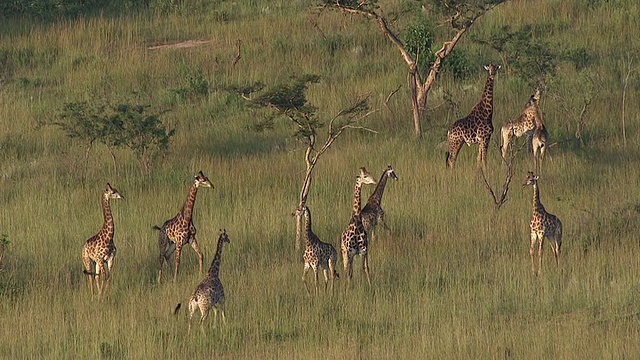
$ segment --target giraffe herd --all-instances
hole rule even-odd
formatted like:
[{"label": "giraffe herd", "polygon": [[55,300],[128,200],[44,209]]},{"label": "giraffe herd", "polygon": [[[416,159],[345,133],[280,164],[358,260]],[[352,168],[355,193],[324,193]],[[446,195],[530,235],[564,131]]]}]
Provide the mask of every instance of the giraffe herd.
[{"label": "giraffe herd", "polygon": [[[486,68],[488,75],[481,99],[466,117],[456,121],[450,127],[447,134],[449,150],[446,154],[447,167],[454,167],[457,156],[463,144],[470,145],[476,143],[480,144],[477,163],[484,170],[486,163],[486,156],[490,139],[493,132],[492,116],[493,112],[493,91],[495,75],[500,66],[489,64]],[[503,162],[507,161],[508,149],[514,138],[527,137],[534,157],[534,170],[540,174],[542,162],[546,152],[549,134],[542,119],[539,103],[545,85],[539,83],[517,119],[505,122],[501,129],[501,155]],[[556,216],[547,212],[540,201],[539,190],[537,184],[539,176],[529,171],[527,175],[527,180],[524,186],[533,185],[533,193],[532,219],[530,223],[532,273],[539,275],[543,251],[543,240],[546,236],[552,246],[556,262],[559,265],[560,248],[562,243],[562,223]],[[538,267],[535,266],[534,254],[536,245],[538,249]]]},{"label": "giraffe herd", "polygon": [[[339,243],[345,277],[349,285],[353,275],[353,262],[356,255],[362,256],[362,269],[371,287],[371,278],[368,258],[369,252],[369,239],[379,222],[387,230],[381,202],[388,179],[399,180],[392,166],[388,165],[377,183],[364,166],[360,168],[355,180],[355,184],[352,214],[347,227],[340,236]],[[478,166],[485,168],[490,139],[494,129],[492,123],[494,78],[500,66],[489,64],[486,68],[488,75],[481,99],[472,109],[468,116],[453,123],[446,134],[449,146],[446,156],[446,166],[453,168],[462,145],[479,143]],[[199,269],[202,274],[204,256],[196,241],[196,228],[193,222],[193,213],[197,192],[200,187],[214,188],[211,182],[200,170],[196,175],[189,189],[187,198],[179,213],[159,226],[152,226],[158,232],[159,264],[157,282],[161,284],[164,262],[168,264],[171,254],[175,252],[173,279],[177,279],[182,247],[189,243],[199,258]],[[99,298],[109,286],[116,249],[114,242],[114,220],[111,212],[110,199],[125,199],[117,190],[108,183],[101,197],[101,203],[104,215],[104,223],[99,233],[88,239],[82,250],[83,271],[89,277],[90,296],[94,296],[94,279]],[[506,122],[501,129],[501,157],[505,160],[509,146],[514,137],[526,136],[530,138],[536,172],[540,172],[540,165],[546,151],[548,135],[540,114],[539,103],[543,88],[539,85],[516,120]],[[547,212],[541,202],[538,183],[539,176],[528,171],[525,185],[533,186],[533,212],[530,228],[532,272],[538,276],[542,264],[543,240],[546,236],[552,246],[556,262],[558,265],[562,238],[562,223],[556,216]],[[308,293],[311,293],[305,277],[310,269],[314,272],[314,290],[318,293],[318,271],[322,268],[326,291],[328,283],[333,293],[334,281],[340,276],[336,270],[338,253],[334,246],[319,239],[312,229],[312,220],[310,208],[304,202],[295,212],[304,218],[305,237],[304,266],[302,280]],[[189,301],[189,330],[195,311],[200,311],[200,324],[204,322],[213,307],[216,319],[219,311],[226,324],[224,309],[225,297],[219,273],[223,245],[231,242],[225,230],[221,229],[215,254],[206,278],[198,285]],[[377,184],[364,207],[361,206],[362,185]],[[537,267],[535,260],[536,246],[538,254]],[[181,308],[179,302],[174,312]]]}]

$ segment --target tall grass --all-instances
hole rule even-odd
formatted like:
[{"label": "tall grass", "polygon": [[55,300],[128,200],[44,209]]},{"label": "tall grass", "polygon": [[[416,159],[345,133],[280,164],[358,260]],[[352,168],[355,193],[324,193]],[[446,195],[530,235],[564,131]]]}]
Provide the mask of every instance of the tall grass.
[{"label": "tall grass", "polygon": [[[562,67],[541,104],[554,143],[539,180],[542,203],[566,226],[560,267],[556,269],[548,246],[539,278],[530,273],[528,224],[531,216],[532,188],[520,186],[534,162],[524,150],[518,154],[507,203],[497,212],[474,167],[477,147],[463,148],[455,172],[445,170],[443,144],[448,123],[466,114],[478,99],[486,76],[480,71],[482,63],[498,59],[498,55],[467,40],[460,44],[477,61],[478,73],[459,84],[443,73],[429,103],[432,108],[423,141],[412,140],[406,72],[395,48],[367,21],[330,12],[315,16],[302,4],[254,1],[247,5],[225,2],[193,13],[143,14],[82,18],[43,25],[12,21],[1,25],[0,131],[0,231],[10,242],[0,275],[0,357],[7,358],[323,358],[332,357],[367,358],[634,358],[640,355],[637,293],[640,180],[637,118],[628,110],[627,149],[622,144],[619,118],[621,102],[620,60],[639,40],[621,35],[634,29],[633,20],[607,2],[592,8],[556,1],[505,3],[474,24],[471,31],[480,34],[505,24],[550,24],[549,41],[569,47],[587,46],[599,57],[591,70],[600,76],[601,89],[587,113],[583,144],[572,139],[575,124],[561,101],[580,103],[582,86],[576,70]],[[294,250],[293,212],[304,174],[303,153],[284,119],[272,132],[253,133],[254,114],[238,100],[215,90],[220,85],[261,81],[272,85],[298,72],[320,73],[322,82],[309,88],[309,98],[327,120],[360,94],[369,93],[372,106],[379,109],[366,123],[378,133],[349,131],[320,159],[309,196],[315,231],[323,241],[333,243],[348,224],[352,203],[353,179],[359,166],[365,166],[377,178],[390,162],[400,178],[388,183],[383,203],[390,231],[380,228],[369,249],[373,287],[366,286],[357,258],[353,286],[347,290],[342,277],[333,295],[307,296],[303,288],[301,255]],[[85,184],[79,178],[84,149],[53,127],[36,128],[38,121],[54,116],[64,102],[99,99],[133,99],[167,111],[161,119],[177,130],[168,156],[156,164],[151,180],[142,176],[130,151],[116,150],[118,168],[114,169],[107,149],[96,144],[90,156]],[[199,190],[195,212],[198,240],[208,263],[213,255],[218,229],[225,228],[232,239],[222,255],[221,277],[227,294],[228,326],[214,326],[211,321],[187,334],[186,314],[170,314],[178,302],[185,304],[201,278],[193,250],[185,248],[177,282],[157,283],[157,233],[151,229],[180,211],[192,176],[202,169],[215,188]],[[118,250],[111,287],[103,300],[91,299],[81,268],[80,253],[84,241],[98,231],[103,221],[98,197],[108,181],[126,197],[112,202]],[[532,91],[525,84],[497,74],[494,126],[517,115]],[[186,86],[188,77],[202,73],[214,89],[203,97],[179,98],[173,90]],[[497,132],[490,148],[487,179],[494,188],[501,186],[505,172],[499,158]],[[211,40],[200,47],[150,51],[146,47],[191,39]],[[443,89],[452,92],[459,106],[451,112],[440,105]],[[627,110],[639,107],[635,77],[627,97]],[[241,60],[232,68],[238,38],[242,40]],[[634,2],[620,4],[631,13],[639,11]],[[401,90],[385,105],[387,95],[401,84]],[[315,18],[326,38],[308,24]]]}]

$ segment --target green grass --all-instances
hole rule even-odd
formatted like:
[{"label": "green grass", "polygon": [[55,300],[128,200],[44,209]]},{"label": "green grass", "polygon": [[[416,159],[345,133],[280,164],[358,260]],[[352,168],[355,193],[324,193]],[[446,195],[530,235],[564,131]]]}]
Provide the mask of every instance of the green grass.
[{"label": "green grass", "polygon": [[[590,69],[601,87],[586,114],[582,145],[573,136],[585,81],[574,69],[563,66],[543,97],[541,109],[554,142],[539,181],[542,203],[565,224],[560,268],[556,268],[547,245],[540,277],[533,277],[528,252],[532,189],[521,185],[534,162],[523,150],[518,154],[507,203],[497,212],[475,169],[476,146],[462,149],[455,172],[445,170],[446,127],[477,103],[485,79],[480,66],[499,57],[465,38],[460,45],[477,61],[478,73],[459,84],[443,73],[429,101],[431,110],[422,141],[412,139],[406,72],[396,49],[379,33],[374,23],[328,11],[316,18],[327,39],[310,25],[311,11],[304,5],[255,1],[246,6],[225,2],[189,15],[138,14],[84,18],[41,24],[9,20],[0,26],[0,231],[9,242],[0,272],[0,358],[337,358],[635,358],[639,356],[638,241],[640,202],[639,135],[637,71],[633,75],[627,95],[627,148],[623,144],[621,125],[622,59],[639,46],[637,38],[627,36],[638,23],[626,14],[638,12],[638,4],[628,1],[623,13],[607,2],[589,9],[556,1],[505,3],[478,21],[469,33],[482,34],[505,24],[547,24],[551,43],[572,48],[587,46],[598,58]],[[323,80],[309,89],[309,98],[326,120],[362,93],[369,93],[375,112],[365,123],[379,133],[350,131],[341,136],[318,164],[309,196],[315,231],[322,240],[333,243],[348,223],[352,204],[353,178],[363,165],[377,178],[390,162],[400,178],[388,183],[383,203],[390,232],[380,229],[369,250],[373,287],[367,287],[357,258],[353,287],[345,290],[345,276],[338,281],[335,294],[308,297],[303,287],[301,253],[295,251],[293,212],[304,175],[303,151],[284,119],[272,132],[258,133],[248,130],[256,116],[238,100],[216,90],[217,86],[258,81],[273,84],[299,72],[320,74]],[[161,119],[176,130],[168,157],[159,160],[150,179],[142,177],[135,157],[126,150],[116,150],[116,170],[107,149],[97,144],[90,154],[85,184],[81,182],[83,148],[53,127],[36,127],[39,121],[52,118],[65,102],[97,99],[117,100],[135,98],[158,109],[170,109]],[[227,296],[227,327],[214,327],[211,321],[188,335],[185,307],[179,317],[170,313],[178,302],[185,304],[201,279],[194,251],[185,249],[177,283],[157,284],[157,233],[150,228],[175,215],[185,200],[191,177],[202,169],[215,188],[199,190],[194,219],[207,265],[213,255],[219,228],[226,228],[232,242],[224,249],[221,273]],[[103,224],[99,196],[108,181],[126,197],[112,202],[118,250],[111,287],[103,300],[91,299],[81,267],[81,246]],[[524,83],[499,73],[496,78],[494,126],[516,116],[532,92]],[[213,88],[207,96],[184,100],[171,91],[188,85],[188,77],[202,73]],[[501,186],[504,173],[498,154],[499,135],[494,133],[486,175],[493,188]],[[211,40],[203,46],[177,50],[146,50],[149,46],[191,39]],[[443,89],[452,92],[459,106],[450,115],[440,103]],[[237,40],[242,39],[242,58],[233,68]],[[384,100],[399,84],[403,86],[385,107]],[[367,197],[374,187],[366,186],[362,193]]]}]

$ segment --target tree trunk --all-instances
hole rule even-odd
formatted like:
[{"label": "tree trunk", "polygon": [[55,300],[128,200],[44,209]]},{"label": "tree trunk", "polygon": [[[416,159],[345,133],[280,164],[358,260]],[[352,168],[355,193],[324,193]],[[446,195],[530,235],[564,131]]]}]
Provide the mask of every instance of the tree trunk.
[{"label": "tree trunk", "polygon": [[472,14],[467,13],[463,14],[465,9],[465,5],[470,5],[463,2],[456,7],[456,12],[449,20],[452,29],[455,30],[455,34],[449,41],[445,41],[440,49],[435,52],[435,60],[427,76],[426,81],[423,82],[417,69],[417,62],[407,50],[402,42],[397,36],[389,27],[385,18],[371,9],[367,9],[366,2],[361,3],[356,6],[343,5],[338,1],[335,6],[345,12],[358,14],[375,20],[380,28],[383,34],[396,46],[408,68],[409,72],[410,84],[412,92],[412,116],[414,124],[414,134],[417,138],[421,138],[421,125],[420,121],[426,111],[427,95],[434,83],[443,61],[451,52],[460,39],[472,24],[480,17],[503,1],[475,8]]}]

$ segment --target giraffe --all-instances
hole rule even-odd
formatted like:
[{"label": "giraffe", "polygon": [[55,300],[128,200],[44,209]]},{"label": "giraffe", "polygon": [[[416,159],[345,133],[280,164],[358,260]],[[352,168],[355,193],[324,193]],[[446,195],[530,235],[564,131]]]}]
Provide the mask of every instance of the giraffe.
[{"label": "giraffe", "polygon": [[[527,180],[524,186],[533,185],[533,206],[532,219],[530,225],[531,230],[530,235],[531,240],[530,253],[532,264],[532,271],[535,275],[539,274],[542,265],[543,245],[544,237],[547,237],[553,248],[556,265],[559,265],[559,258],[562,241],[562,224],[559,218],[554,215],[547,212],[540,201],[539,189],[537,184],[538,176],[529,171],[527,176]],[[538,248],[538,269],[536,270],[534,255],[536,245]]]},{"label": "giraffe", "polygon": [[[535,171],[540,174],[541,170],[542,162],[545,156],[546,152],[549,135],[547,130],[543,123],[541,123],[534,132],[532,136],[531,143],[533,154]],[[551,159],[550,155],[547,156]]]},{"label": "giraffe", "polygon": [[518,138],[525,135],[530,139],[535,130],[541,126],[544,127],[539,107],[540,98],[544,89],[542,84],[539,84],[536,88],[517,119],[512,121],[508,121],[501,127],[501,135],[502,139],[501,152],[503,160],[506,159],[508,147],[514,137]]},{"label": "giraffe", "polygon": [[174,217],[164,222],[162,227],[154,226],[153,228],[160,231],[158,243],[160,252],[159,259],[159,270],[157,280],[159,284],[162,279],[162,270],[164,262],[169,260],[170,255],[175,251],[174,281],[176,280],[181,256],[182,247],[187,244],[190,244],[197,254],[199,261],[199,270],[202,274],[203,260],[203,254],[198,245],[196,238],[196,229],[192,220],[192,216],[198,188],[201,187],[208,187],[213,188],[213,186],[207,177],[200,171],[195,177],[189,191],[188,196],[180,212]]},{"label": "giraffe", "polygon": [[373,239],[373,232],[380,221],[384,228],[389,229],[384,221],[384,211],[381,206],[381,203],[387,180],[390,178],[395,180],[399,179],[391,165],[388,165],[387,169],[383,172],[379,181],[378,182],[374,191],[369,198],[365,206],[362,208],[361,213],[363,224],[365,229],[371,236]]},{"label": "giraffe", "polygon": [[305,204],[297,210],[303,213],[305,220],[305,251],[303,256],[304,262],[304,268],[302,277],[307,293],[310,293],[306,280],[306,276],[310,268],[314,273],[315,292],[318,293],[318,267],[322,268],[325,281],[325,292],[329,278],[331,281],[331,291],[333,292],[335,278],[339,277],[335,269],[337,260],[337,252],[333,245],[322,242],[312,230],[312,222],[310,210]]},{"label": "giraffe", "polygon": [[93,284],[94,277],[99,298],[100,297],[111,279],[113,262],[116,254],[116,248],[113,241],[114,235],[114,222],[111,210],[110,203],[110,199],[125,199],[120,193],[108,183],[101,197],[101,204],[103,209],[104,221],[102,228],[97,234],[86,240],[82,252],[82,259],[85,274],[89,276],[89,285],[92,298],[94,294]]},{"label": "giraffe", "polygon": [[[218,240],[216,252],[210,267],[206,278],[198,285],[189,301],[189,332],[191,328],[191,320],[198,309],[201,315],[200,323],[202,327],[204,321],[207,317],[210,310],[213,306],[214,314],[214,323],[216,323],[218,312],[220,312],[223,321],[226,325],[226,319],[224,309],[225,300],[224,289],[219,277],[220,262],[224,243],[230,243],[229,237],[226,233],[226,229],[222,229],[220,233]],[[179,311],[181,303],[176,306],[175,314]]]},{"label": "giraffe", "polygon": [[490,64],[484,67],[488,74],[481,100],[475,105],[467,116],[454,122],[449,128],[447,134],[449,151],[446,154],[446,161],[447,167],[453,168],[460,150],[464,143],[468,145],[479,143],[479,150],[477,158],[478,165],[486,166],[486,156],[489,145],[490,139],[494,129],[492,122],[493,108],[493,92],[494,80],[497,70],[502,67],[498,65]]},{"label": "giraffe", "polygon": [[344,272],[347,278],[349,284],[353,274],[353,260],[355,255],[361,255],[363,269],[367,277],[369,285],[371,284],[368,260],[368,240],[367,233],[364,227],[360,210],[361,202],[361,188],[363,184],[375,184],[376,182],[367,171],[363,166],[359,174],[356,178],[354,194],[353,212],[352,217],[348,226],[341,234],[341,248]]}]

